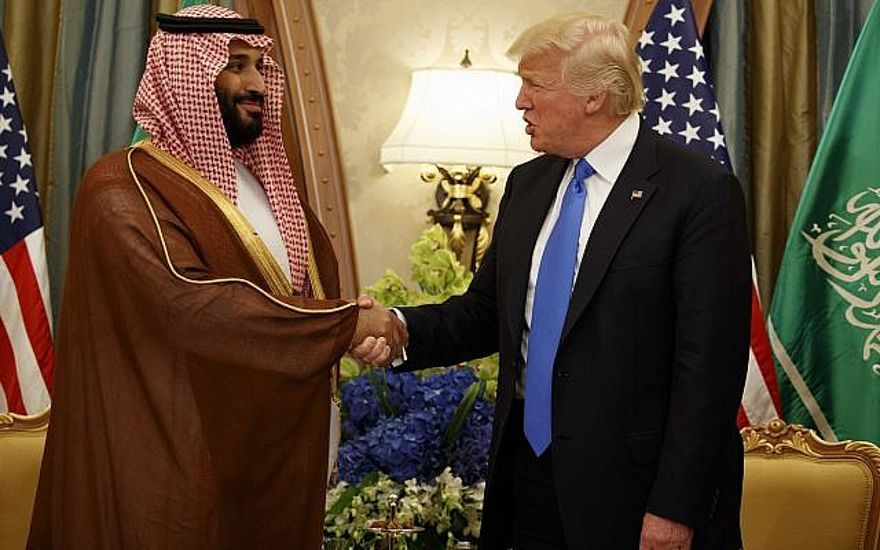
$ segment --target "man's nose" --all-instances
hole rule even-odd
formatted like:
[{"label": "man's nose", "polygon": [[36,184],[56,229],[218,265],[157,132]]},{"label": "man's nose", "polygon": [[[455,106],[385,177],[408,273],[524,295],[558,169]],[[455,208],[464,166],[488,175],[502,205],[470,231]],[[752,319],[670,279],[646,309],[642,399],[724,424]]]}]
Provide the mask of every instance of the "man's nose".
[{"label": "man's nose", "polygon": [[245,91],[258,93],[261,95],[265,95],[266,89],[264,77],[254,66],[245,73],[244,83]]},{"label": "man's nose", "polygon": [[515,101],[515,107],[519,110],[523,110],[530,109],[532,106],[531,101],[528,97],[525,91],[525,86],[521,86]]}]

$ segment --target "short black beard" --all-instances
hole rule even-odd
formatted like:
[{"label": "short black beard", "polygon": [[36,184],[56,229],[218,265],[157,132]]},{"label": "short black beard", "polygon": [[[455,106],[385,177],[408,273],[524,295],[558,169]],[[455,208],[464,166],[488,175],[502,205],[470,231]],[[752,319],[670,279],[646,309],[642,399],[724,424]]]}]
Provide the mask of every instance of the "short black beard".
[{"label": "short black beard", "polygon": [[235,148],[252,144],[261,134],[263,129],[262,112],[250,114],[248,122],[243,121],[237,109],[237,103],[246,100],[259,102],[262,106],[264,102],[264,95],[254,92],[242,94],[233,97],[226,93],[222,88],[215,88],[223,122],[231,147]]}]

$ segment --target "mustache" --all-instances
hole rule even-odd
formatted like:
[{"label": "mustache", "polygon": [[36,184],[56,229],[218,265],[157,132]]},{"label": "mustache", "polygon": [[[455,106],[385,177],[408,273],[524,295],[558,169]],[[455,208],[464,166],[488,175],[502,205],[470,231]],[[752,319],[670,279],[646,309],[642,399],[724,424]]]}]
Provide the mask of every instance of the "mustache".
[{"label": "mustache", "polygon": [[233,98],[234,103],[249,102],[257,103],[262,106],[265,101],[265,95],[258,92],[245,92],[247,93],[238,94]]}]

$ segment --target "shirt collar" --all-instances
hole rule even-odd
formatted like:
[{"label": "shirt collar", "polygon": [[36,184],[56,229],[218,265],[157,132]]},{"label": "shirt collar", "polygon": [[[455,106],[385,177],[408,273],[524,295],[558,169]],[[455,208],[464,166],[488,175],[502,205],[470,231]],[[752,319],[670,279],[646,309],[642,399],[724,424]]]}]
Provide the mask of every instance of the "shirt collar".
[{"label": "shirt collar", "polygon": [[602,178],[612,184],[617,180],[634,146],[638,135],[639,125],[639,116],[637,112],[631,112],[611,134],[584,157]]}]

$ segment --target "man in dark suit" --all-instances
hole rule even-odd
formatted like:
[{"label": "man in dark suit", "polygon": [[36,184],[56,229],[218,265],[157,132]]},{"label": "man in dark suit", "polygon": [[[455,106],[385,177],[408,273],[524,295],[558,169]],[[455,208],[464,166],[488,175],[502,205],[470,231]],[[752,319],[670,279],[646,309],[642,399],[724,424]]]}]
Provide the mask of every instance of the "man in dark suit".
[{"label": "man in dark suit", "polygon": [[637,113],[644,102],[638,62],[623,24],[579,14],[556,18],[526,30],[510,49],[519,62],[522,87],[517,99],[534,149],[545,154],[512,170],[501,202],[492,244],[468,291],[441,304],[402,309],[410,337],[404,369],[446,365],[500,351],[496,412],[480,544],[480,549],[723,549],[740,547],[739,515],[742,475],[742,447],[735,423],[747,365],[750,301],[750,265],[743,197],[737,180],[724,168],[661,137],[642,123]]}]

